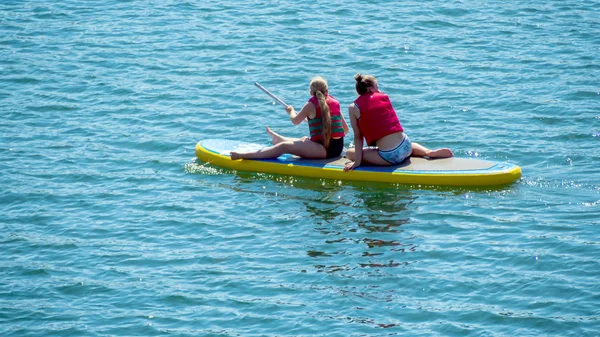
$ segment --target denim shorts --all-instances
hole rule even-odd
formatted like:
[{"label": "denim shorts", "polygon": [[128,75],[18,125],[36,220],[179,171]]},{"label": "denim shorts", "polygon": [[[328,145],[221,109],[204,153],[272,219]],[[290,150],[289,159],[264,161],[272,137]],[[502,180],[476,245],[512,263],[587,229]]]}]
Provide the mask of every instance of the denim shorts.
[{"label": "denim shorts", "polygon": [[392,165],[396,165],[399,164],[412,154],[412,144],[409,138],[405,135],[401,143],[393,149],[389,150],[378,150],[380,157]]}]

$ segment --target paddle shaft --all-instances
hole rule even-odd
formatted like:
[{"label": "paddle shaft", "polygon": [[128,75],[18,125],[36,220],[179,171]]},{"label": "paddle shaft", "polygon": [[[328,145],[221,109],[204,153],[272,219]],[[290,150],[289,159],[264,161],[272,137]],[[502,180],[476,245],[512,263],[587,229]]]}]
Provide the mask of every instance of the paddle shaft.
[{"label": "paddle shaft", "polygon": [[273,94],[257,82],[254,82],[254,85],[260,89],[275,100],[280,104],[286,107],[288,106],[285,102]]}]

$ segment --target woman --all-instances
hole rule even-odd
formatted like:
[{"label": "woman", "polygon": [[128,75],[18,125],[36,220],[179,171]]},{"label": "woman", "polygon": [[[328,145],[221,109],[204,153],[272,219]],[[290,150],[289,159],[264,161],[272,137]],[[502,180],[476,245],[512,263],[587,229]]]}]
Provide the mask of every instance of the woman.
[{"label": "woman", "polygon": [[298,114],[292,106],[286,106],[286,111],[294,125],[300,124],[303,120],[308,119],[310,137],[294,138],[283,137],[266,127],[267,132],[271,137],[273,145],[254,152],[239,153],[231,151],[230,156],[232,160],[243,159],[270,158],[276,158],[286,153],[296,155],[304,158],[321,159],[339,157],[343,149],[344,137],[348,131],[348,126],[341,112],[339,103],[333,96],[329,95],[327,82],[324,78],[317,76],[311,80],[309,86],[310,98]]},{"label": "woman", "polygon": [[[453,156],[452,150],[445,148],[431,150],[416,143],[412,143],[404,131],[389,98],[386,94],[379,92],[377,80],[372,75],[355,74],[356,90],[359,96],[349,107],[349,115],[354,133],[354,142],[355,148],[347,151],[346,155],[352,162],[347,163],[344,169],[346,171],[352,170],[358,167],[364,162],[376,165],[397,165],[410,156],[437,158],[445,158]],[[366,139],[367,146],[375,146],[373,147],[363,148],[363,139]]]}]

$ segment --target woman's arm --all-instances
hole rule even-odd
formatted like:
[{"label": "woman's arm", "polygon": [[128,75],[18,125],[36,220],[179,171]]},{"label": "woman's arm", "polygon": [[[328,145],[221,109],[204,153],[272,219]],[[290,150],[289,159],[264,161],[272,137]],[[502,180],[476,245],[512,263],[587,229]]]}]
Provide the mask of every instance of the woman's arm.
[{"label": "woman's arm", "polygon": [[349,128],[347,124],[343,114],[340,114],[342,121],[344,132],[344,136],[346,136],[348,134],[349,130]]},{"label": "woman's arm", "polygon": [[358,109],[353,103],[349,108],[349,115],[354,134],[355,156],[355,160],[346,164],[344,171],[349,171],[354,169],[360,166],[362,161],[363,149],[363,136],[358,126],[358,117],[360,113]]},{"label": "woman's arm", "polygon": [[290,119],[294,125],[298,125],[307,118],[314,118],[316,115],[316,109],[313,103],[307,102],[303,107],[301,111],[298,114],[295,110],[291,105],[286,107],[286,112],[288,112]]}]

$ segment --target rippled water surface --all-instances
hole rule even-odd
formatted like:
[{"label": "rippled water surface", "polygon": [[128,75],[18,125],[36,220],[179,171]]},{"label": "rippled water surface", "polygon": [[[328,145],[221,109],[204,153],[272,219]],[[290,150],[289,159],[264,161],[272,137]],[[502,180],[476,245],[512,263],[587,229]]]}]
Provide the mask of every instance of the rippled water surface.
[{"label": "rippled water surface", "polygon": [[[600,334],[600,219],[600,1],[377,1],[373,2],[247,1],[4,1],[0,7],[0,336],[595,336]],[[306,100],[309,78],[320,74],[328,79],[331,92],[346,106],[354,100],[353,75],[358,72],[374,74],[392,101],[411,139],[430,147],[450,146],[458,156],[516,163],[523,169],[523,179],[511,185],[484,189],[443,188],[344,182],[233,172],[196,161],[193,146],[201,139],[219,137],[269,144],[264,125],[290,137],[307,134],[306,124],[293,127],[282,108],[253,86],[256,80],[299,109]]]}]

